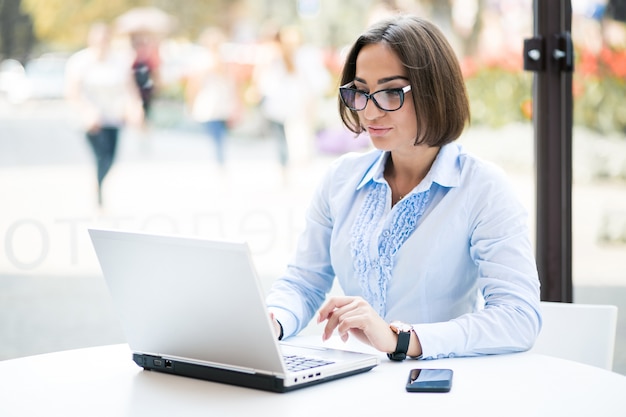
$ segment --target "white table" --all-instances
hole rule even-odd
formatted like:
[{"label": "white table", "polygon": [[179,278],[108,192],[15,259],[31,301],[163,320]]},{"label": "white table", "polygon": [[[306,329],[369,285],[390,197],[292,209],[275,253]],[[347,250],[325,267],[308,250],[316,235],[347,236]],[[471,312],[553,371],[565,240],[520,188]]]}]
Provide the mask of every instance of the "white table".
[{"label": "white table", "polygon": [[[133,363],[128,345],[113,345],[33,356],[0,362],[0,417],[43,416],[83,417],[92,416],[186,416],[346,416],[481,416],[569,416],[626,416],[626,376],[578,363],[530,353],[471,358],[459,358],[428,361],[391,362],[381,355],[382,364],[369,372],[283,394],[267,392],[142,370]],[[448,393],[406,393],[404,385],[410,369],[415,367],[453,368],[454,372],[453,390]]]}]

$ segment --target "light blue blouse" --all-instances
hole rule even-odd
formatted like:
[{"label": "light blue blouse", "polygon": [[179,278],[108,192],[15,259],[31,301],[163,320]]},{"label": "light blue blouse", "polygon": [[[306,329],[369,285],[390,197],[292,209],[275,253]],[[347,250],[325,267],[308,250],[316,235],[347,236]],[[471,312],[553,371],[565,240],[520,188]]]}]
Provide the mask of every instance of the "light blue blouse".
[{"label": "light blue blouse", "polygon": [[442,147],[430,171],[420,184],[398,203],[391,208],[391,190],[383,176],[388,153],[376,150],[361,154],[346,154],[333,163],[318,189],[306,214],[306,227],[299,240],[296,252],[284,275],[274,283],[267,299],[268,307],[282,324],[286,336],[294,335],[306,326],[323,302],[336,277],[345,295],[364,297],[386,321],[400,320],[412,324],[420,340],[424,359],[502,353],[526,350],[532,347],[541,326],[539,283],[527,222],[527,213],[509,185],[505,174],[498,168],[465,152],[460,145],[453,143]]}]

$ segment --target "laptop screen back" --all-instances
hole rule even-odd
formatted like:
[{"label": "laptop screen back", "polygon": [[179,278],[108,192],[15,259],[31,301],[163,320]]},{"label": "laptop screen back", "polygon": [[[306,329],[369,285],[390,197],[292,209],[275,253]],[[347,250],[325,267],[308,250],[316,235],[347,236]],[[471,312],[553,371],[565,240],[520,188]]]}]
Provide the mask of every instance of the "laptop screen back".
[{"label": "laptop screen back", "polygon": [[284,373],[279,350],[247,245],[243,243],[223,242],[200,239],[89,229],[90,235],[122,325],[129,346],[135,352],[185,358],[193,362],[200,361],[265,371],[280,374]]}]

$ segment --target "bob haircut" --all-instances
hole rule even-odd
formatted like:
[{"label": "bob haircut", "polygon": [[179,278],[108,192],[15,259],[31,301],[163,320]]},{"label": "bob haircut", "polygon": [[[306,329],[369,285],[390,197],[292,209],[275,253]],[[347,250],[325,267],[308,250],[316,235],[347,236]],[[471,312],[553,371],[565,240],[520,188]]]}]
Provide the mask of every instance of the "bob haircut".
[{"label": "bob haircut", "polygon": [[[425,144],[431,147],[440,147],[455,140],[459,137],[470,120],[469,102],[463,78],[458,60],[452,48],[439,28],[425,19],[406,15],[398,15],[373,25],[357,39],[347,55],[341,76],[341,86],[349,83],[355,80],[357,58],[362,48],[370,44],[385,43],[396,55],[406,69],[406,74],[411,86],[410,94],[414,104],[415,116],[418,121],[418,130],[414,145]],[[339,111],[342,122],[350,131],[359,134],[364,131],[357,112],[348,109],[339,98]]]}]

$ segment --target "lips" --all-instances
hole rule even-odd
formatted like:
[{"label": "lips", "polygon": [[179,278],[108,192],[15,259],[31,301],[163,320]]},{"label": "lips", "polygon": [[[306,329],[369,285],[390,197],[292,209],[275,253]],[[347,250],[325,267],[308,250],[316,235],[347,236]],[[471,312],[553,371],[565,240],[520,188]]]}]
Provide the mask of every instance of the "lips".
[{"label": "lips", "polygon": [[382,136],[384,135],[392,129],[390,128],[379,126],[369,126],[368,125],[367,130],[371,137],[372,136]]}]

